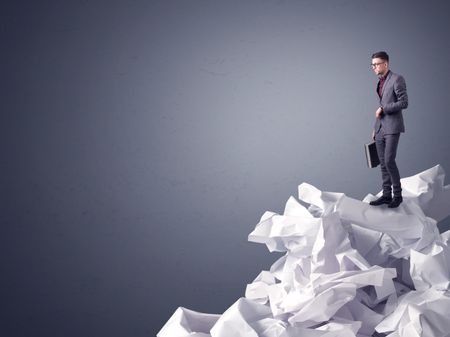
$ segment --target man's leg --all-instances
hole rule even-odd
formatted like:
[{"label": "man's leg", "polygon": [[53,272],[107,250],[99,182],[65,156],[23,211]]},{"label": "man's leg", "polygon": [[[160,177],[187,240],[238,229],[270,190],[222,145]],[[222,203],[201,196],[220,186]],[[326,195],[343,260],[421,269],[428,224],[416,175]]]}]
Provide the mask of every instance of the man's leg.
[{"label": "man's leg", "polygon": [[379,158],[382,176],[382,180],[383,196],[391,198],[392,197],[391,192],[391,176],[386,165],[385,156],[386,142],[384,133],[382,129],[375,135],[376,146],[378,155]]},{"label": "man's leg", "polygon": [[384,140],[385,138],[385,151],[384,156],[385,166],[389,173],[393,188],[393,193],[394,197],[401,197],[402,192],[400,180],[400,176],[398,168],[395,161],[396,157],[397,149],[399,141],[400,133],[396,133],[398,134],[393,134],[385,135]]}]

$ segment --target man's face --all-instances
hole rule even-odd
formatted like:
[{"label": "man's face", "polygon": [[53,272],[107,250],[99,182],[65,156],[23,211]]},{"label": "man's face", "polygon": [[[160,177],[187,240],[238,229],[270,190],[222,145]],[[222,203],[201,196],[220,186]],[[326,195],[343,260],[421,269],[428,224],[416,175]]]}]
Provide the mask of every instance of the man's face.
[{"label": "man's face", "polygon": [[380,58],[373,58],[371,64],[372,68],[376,75],[381,76],[385,75],[387,73],[388,69],[388,65],[387,61]]}]

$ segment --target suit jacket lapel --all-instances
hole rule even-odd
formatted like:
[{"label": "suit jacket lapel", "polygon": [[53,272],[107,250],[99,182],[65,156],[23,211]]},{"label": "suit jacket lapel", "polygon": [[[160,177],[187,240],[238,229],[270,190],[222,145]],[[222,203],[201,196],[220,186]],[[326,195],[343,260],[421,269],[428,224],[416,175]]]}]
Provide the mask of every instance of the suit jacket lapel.
[{"label": "suit jacket lapel", "polygon": [[390,70],[389,73],[383,85],[381,96],[381,98],[383,97],[385,90],[386,87],[392,75],[392,73]]}]

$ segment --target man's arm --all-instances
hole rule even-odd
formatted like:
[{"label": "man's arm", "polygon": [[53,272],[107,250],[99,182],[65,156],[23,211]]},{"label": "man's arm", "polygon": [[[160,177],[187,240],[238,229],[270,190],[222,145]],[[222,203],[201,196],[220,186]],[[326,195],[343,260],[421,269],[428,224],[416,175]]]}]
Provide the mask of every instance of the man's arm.
[{"label": "man's arm", "polygon": [[399,75],[398,79],[394,83],[394,91],[397,98],[396,102],[389,103],[382,106],[383,112],[387,114],[393,114],[399,111],[408,107],[408,99],[405,81],[403,77]]}]

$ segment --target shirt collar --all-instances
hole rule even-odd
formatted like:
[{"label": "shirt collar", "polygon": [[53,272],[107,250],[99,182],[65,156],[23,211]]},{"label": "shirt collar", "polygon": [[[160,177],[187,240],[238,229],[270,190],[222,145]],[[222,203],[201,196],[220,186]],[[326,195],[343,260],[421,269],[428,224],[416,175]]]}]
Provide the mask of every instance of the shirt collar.
[{"label": "shirt collar", "polygon": [[388,71],[384,76],[380,76],[379,79],[385,81],[388,76],[390,72],[390,70],[388,70]]}]

